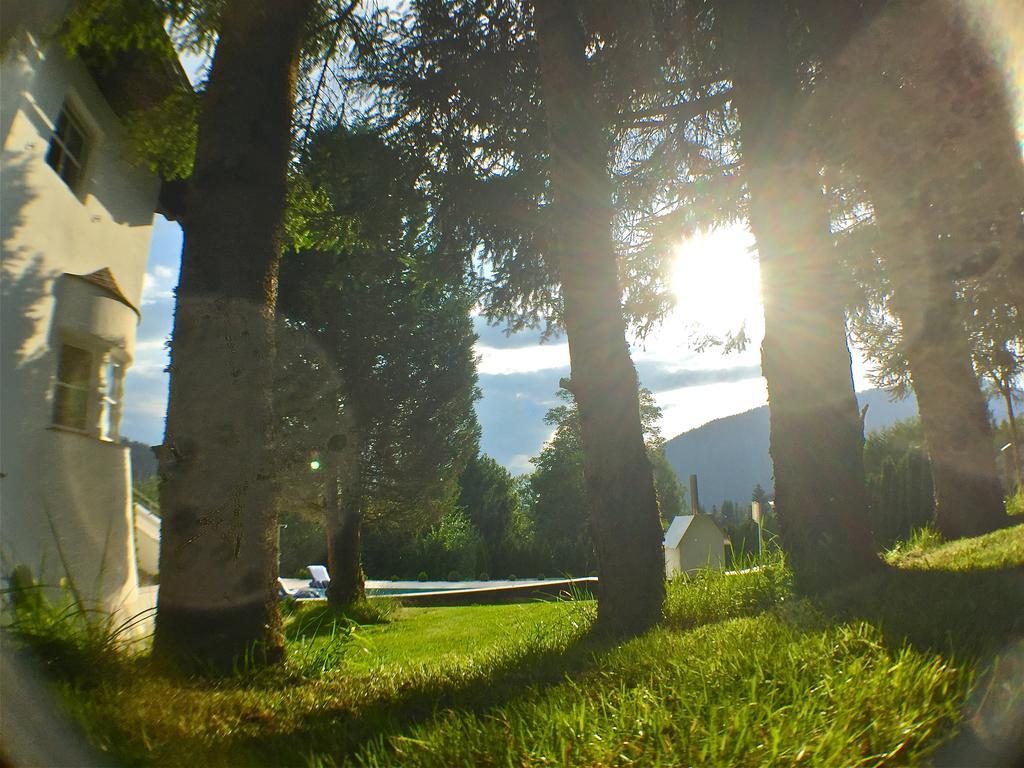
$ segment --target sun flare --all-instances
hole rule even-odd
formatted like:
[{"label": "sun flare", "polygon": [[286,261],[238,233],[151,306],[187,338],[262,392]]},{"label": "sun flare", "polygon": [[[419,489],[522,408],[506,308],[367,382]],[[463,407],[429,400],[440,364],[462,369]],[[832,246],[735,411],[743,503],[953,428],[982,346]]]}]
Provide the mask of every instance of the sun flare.
[{"label": "sun flare", "polygon": [[704,232],[686,240],[678,246],[672,273],[672,288],[677,301],[676,313],[699,333],[717,335],[738,331],[745,326],[748,335],[757,341],[763,321],[762,316],[759,266],[753,251],[754,239],[743,226],[734,226]]}]

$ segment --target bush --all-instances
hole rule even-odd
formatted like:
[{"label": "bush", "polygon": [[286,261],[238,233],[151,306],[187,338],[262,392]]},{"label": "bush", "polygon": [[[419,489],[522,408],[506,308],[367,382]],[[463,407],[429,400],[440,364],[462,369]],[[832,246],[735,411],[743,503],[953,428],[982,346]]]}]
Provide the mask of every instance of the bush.
[{"label": "bush", "polygon": [[420,571],[417,576],[417,580],[422,582],[426,582],[428,579],[428,574],[424,571]]},{"label": "bush", "polygon": [[453,570],[448,573],[447,578],[448,581],[461,581],[463,576],[457,571]]},{"label": "bush", "polygon": [[65,587],[61,597],[52,600],[26,567],[18,566],[10,578],[7,596],[12,610],[12,619],[5,629],[15,643],[31,650],[49,674],[62,681],[86,681],[98,684],[119,662],[119,651],[132,648],[131,641],[136,638],[139,625],[151,618],[152,611],[146,611],[124,619],[118,619],[101,610],[85,606],[72,587]]},{"label": "bush", "polygon": [[1008,514],[1013,515],[1024,515],[1024,486],[1017,489],[1014,493],[1008,496],[1006,500],[1006,506]]}]

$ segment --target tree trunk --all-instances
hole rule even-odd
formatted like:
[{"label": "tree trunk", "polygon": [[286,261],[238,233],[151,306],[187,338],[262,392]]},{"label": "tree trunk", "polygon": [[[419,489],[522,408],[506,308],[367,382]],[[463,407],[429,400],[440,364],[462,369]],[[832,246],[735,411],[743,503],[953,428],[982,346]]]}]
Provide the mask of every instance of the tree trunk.
[{"label": "tree trunk", "polygon": [[197,152],[184,226],[185,239],[171,351],[170,393],[165,440],[160,454],[162,529],[160,566],[161,578],[154,653],[174,663],[228,669],[242,658],[266,664],[284,657],[276,593],[277,558],[272,468],[268,463],[271,405],[273,318],[298,54],[312,0],[232,0],[223,8],[221,30],[200,119]]},{"label": "tree trunk", "polygon": [[1008,482],[1013,485],[1010,489],[1011,493],[1023,487],[1021,472],[1021,458],[1018,431],[1013,401],[1012,379],[1006,378],[1001,381],[999,389],[1004,399],[1007,411],[1007,420],[1011,438],[1011,459],[1013,466]]},{"label": "tree trunk", "polygon": [[886,265],[892,288],[892,306],[902,325],[903,342],[931,464],[936,504],[935,524],[944,537],[952,539],[991,531],[1007,522],[988,407],[973,365],[966,328],[961,320],[948,259],[934,251],[932,243],[940,242],[944,222],[936,220],[920,189],[898,185],[891,178],[886,185],[880,181],[873,192],[878,223],[888,250]]},{"label": "tree trunk", "polygon": [[361,480],[361,446],[354,430],[350,431],[343,449],[330,455],[328,462],[331,472],[325,496],[326,527],[328,548],[328,568],[331,579],[327,592],[328,602],[334,610],[342,610],[365,597],[364,575],[361,566],[361,531],[363,495]]},{"label": "tree trunk", "polygon": [[541,60],[542,87],[549,132],[553,205],[557,207],[554,262],[560,272],[564,318],[571,359],[571,390],[579,407],[584,455],[584,472],[600,578],[598,625],[612,633],[639,633],[660,619],[664,593],[662,541],[652,470],[643,442],[636,377],[625,338],[616,255],[611,233],[612,217],[607,148],[586,62],[584,35],[573,0],[546,0],[535,3],[535,25]]},{"label": "tree trunk", "polygon": [[871,540],[863,462],[863,428],[854,391],[844,313],[825,200],[815,162],[800,139],[801,88],[795,62],[790,60],[786,36],[787,17],[781,3],[747,3],[732,21],[739,34],[735,62],[736,106],[741,120],[743,159],[749,198],[749,219],[759,252],[765,319],[762,366],[768,389],[770,410],[770,451],[774,466],[776,507],[783,545],[800,589],[815,590],[843,583],[881,565]]}]

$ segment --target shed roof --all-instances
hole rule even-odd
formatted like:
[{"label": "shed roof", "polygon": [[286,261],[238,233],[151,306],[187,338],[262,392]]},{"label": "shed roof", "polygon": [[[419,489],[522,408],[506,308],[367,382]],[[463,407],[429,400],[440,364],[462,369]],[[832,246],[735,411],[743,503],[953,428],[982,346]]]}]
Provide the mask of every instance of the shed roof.
[{"label": "shed roof", "polygon": [[63,273],[68,277],[78,279],[96,286],[115,299],[132,309],[136,314],[141,316],[140,310],[129,300],[121,289],[109,267],[104,267],[91,273],[85,274]]},{"label": "shed roof", "polygon": [[[671,549],[678,548],[682,540],[691,526],[693,522],[698,516],[695,515],[675,516],[664,536],[664,546]],[[703,514],[699,516],[705,518],[713,524],[716,529],[721,530],[717,523],[711,515]]]},{"label": "shed roof", "polygon": [[664,542],[665,547],[674,549],[678,547],[687,530],[695,517],[694,515],[674,517],[665,535]]}]

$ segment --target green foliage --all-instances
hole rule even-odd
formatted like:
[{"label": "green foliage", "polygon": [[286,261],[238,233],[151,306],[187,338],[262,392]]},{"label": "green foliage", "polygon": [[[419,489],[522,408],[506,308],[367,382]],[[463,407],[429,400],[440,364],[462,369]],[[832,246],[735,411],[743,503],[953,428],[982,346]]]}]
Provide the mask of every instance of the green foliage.
[{"label": "green foliage", "polygon": [[[420,181],[430,197],[439,234],[443,239],[463,245],[463,253],[487,264],[477,277],[486,316],[507,321],[512,329],[543,326],[548,334],[562,325],[562,298],[552,253],[551,161],[531,5],[518,3],[499,3],[483,12],[474,5],[452,0],[433,1],[416,5],[415,13],[382,22],[388,45],[374,46],[363,54],[369,119],[385,128],[392,142],[422,162]],[[636,72],[638,59],[650,62],[648,45],[623,39],[625,25],[591,48],[595,94],[607,119],[607,132],[623,150],[612,152],[608,162],[609,178],[618,184],[615,197],[619,210],[613,222],[623,291],[623,312],[640,330],[648,330],[671,306],[666,274],[672,251],[689,219],[692,186],[685,177],[696,150],[692,135],[675,130],[657,153],[650,136],[616,116],[650,97],[644,87],[663,80],[646,71],[647,80],[627,85],[619,79],[626,70]],[[654,209],[671,219],[671,236],[655,237]],[[699,184],[709,175],[703,170],[714,154],[702,159]],[[662,162],[677,173],[666,183]]]},{"label": "green foliage", "polygon": [[761,504],[762,508],[762,513],[767,512],[766,506],[767,507],[769,500],[768,494],[758,482],[752,490],[751,501]]},{"label": "green foliage", "polygon": [[919,420],[913,419],[899,422],[886,429],[870,434],[865,442],[865,470],[870,502],[870,519],[876,542],[881,548],[888,549],[898,541],[906,539],[917,529],[927,526],[934,517],[935,506],[930,464],[925,451],[923,434]]},{"label": "green foliage", "polygon": [[[532,521],[538,548],[550,566],[544,568],[554,573],[580,575],[587,574],[596,567],[589,527],[589,509],[586,496],[583,465],[583,454],[578,411],[569,392],[563,389],[557,395],[567,404],[552,407],[545,416],[545,423],[555,427],[554,435],[538,456],[530,460],[535,468],[528,478],[529,515]],[[639,392],[641,422],[654,474],[656,491],[664,520],[669,513],[679,514],[685,507],[685,499],[677,477],[662,455],[662,441],[658,428],[661,413],[650,390],[643,388]],[[527,572],[537,571],[536,566]]]},{"label": "green foliage", "polygon": [[426,537],[422,545],[422,562],[428,563],[427,571],[441,578],[450,578],[451,574],[471,573],[479,571],[485,556],[485,544],[479,532],[463,511],[457,508],[448,512]]},{"label": "green foliage", "polygon": [[164,28],[165,19],[175,17],[175,3],[166,0],[77,0],[72,5],[62,29],[61,41],[68,54],[80,56],[90,68],[99,72],[129,68],[146,84],[130,106],[130,111],[120,110],[131,160],[148,168],[166,180],[183,179],[190,177],[195,156],[201,97],[194,92],[178,69],[177,54]]},{"label": "green foliage", "polygon": [[[362,514],[366,536],[364,550],[371,573],[414,572],[423,565],[395,561],[409,539],[429,531],[454,504],[455,480],[468,458],[476,453],[479,434],[473,404],[477,397],[469,292],[460,284],[462,275],[445,272],[445,257],[426,229],[427,209],[404,158],[372,133],[338,126],[314,135],[300,169],[292,177],[288,229],[294,250],[281,261],[278,307],[281,315],[276,400],[281,426],[277,462],[288,484],[287,503],[321,512],[326,483],[338,483]],[[310,456],[330,453],[325,472],[315,476],[307,469]]]},{"label": "green foliage", "polygon": [[151,506],[150,511],[159,516],[158,500],[159,498],[159,476],[154,474],[143,479],[133,482],[133,490],[154,503],[155,508]]},{"label": "green foliage", "polygon": [[651,447],[648,452],[654,475],[654,480],[659,510],[662,520],[667,524],[676,516],[689,514],[689,507],[684,489],[661,447]]},{"label": "green foliage", "polygon": [[280,575],[309,579],[308,564],[323,564],[327,562],[326,533],[321,509],[305,510],[300,506],[291,504],[287,497],[279,501],[278,525],[287,526],[280,530]]},{"label": "green foliage", "polygon": [[139,625],[153,617],[149,611],[123,619],[116,619],[104,611],[87,606],[73,589],[68,587],[46,587],[36,582],[27,568],[22,566],[15,569],[9,579],[9,587],[2,593],[10,614],[3,631],[16,645],[29,649],[48,674],[58,679],[72,680],[82,684],[94,683],[115,666],[120,658],[129,658],[140,649],[130,641],[137,639]]},{"label": "green foliage", "polygon": [[1016,516],[1024,515],[1024,488],[1019,488],[1007,498],[1006,503],[1007,511],[1009,515]]},{"label": "green foliage", "polygon": [[143,51],[161,56],[174,57],[175,53],[170,40],[163,29],[163,20],[166,3],[146,0],[75,0],[68,12],[62,32],[61,41],[69,55],[75,55],[85,50],[95,51],[109,57],[129,51]]},{"label": "green foliage", "polygon": [[191,175],[196,149],[200,96],[188,90],[177,89],[157,104],[128,114],[123,121],[129,147],[134,161],[143,165],[166,180],[185,179]]},{"label": "green foliage", "polygon": [[490,456],[481,455],[469,461],[459,478],[458,506],[463,509],[482,539],[485,549],[486,561],[484,569],[496,572],[504,570],[507,562],[505,549],[506,545],[516,546],[516,536],[523,536],[520,526],[513,524],[521,515],[517,486],[511,474]]}]

